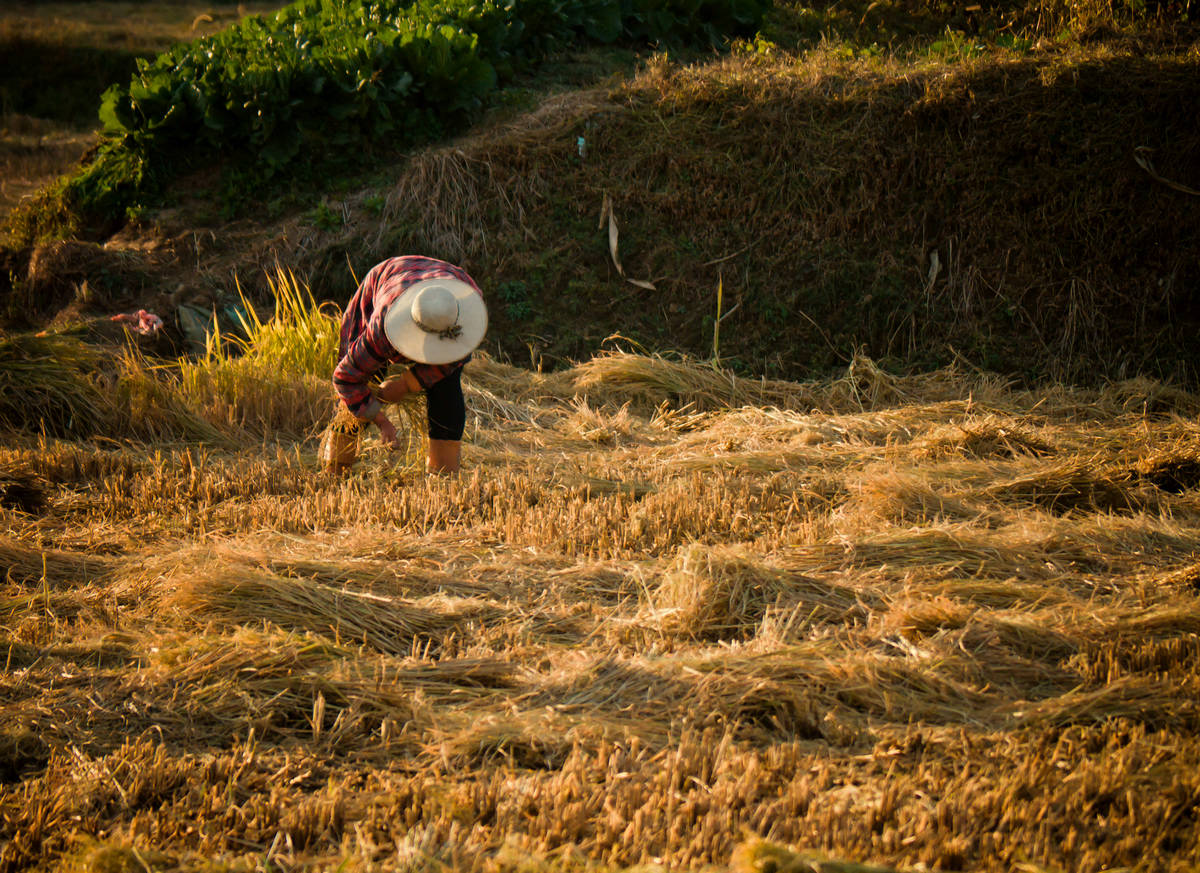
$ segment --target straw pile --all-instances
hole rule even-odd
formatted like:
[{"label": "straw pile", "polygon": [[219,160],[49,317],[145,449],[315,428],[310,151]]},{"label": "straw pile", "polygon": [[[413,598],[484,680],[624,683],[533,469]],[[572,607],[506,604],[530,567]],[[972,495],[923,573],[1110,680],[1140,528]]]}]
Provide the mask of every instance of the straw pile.
[{"label": "straw pile", "polygon": [[850,864],[1007,871],[1017,849],[1048,869],[1184,868],[1198,828],[1190,814],[1200,782],[1197,591],[1200,505],[1189,475],[1197,444],[1194,424],[1172,416],[1150,422],[1086,391],[1006,392],[958,373],[900,378],[858,364],[853,374],[793,387],[793,395],[840,410],[745,406],[742,393],[716,394],[712,366],[672,361],[661,384],[701,372],[668,400],[661,387],[634,402],[627,382],[575,392],[574,372],[528,373],[480,357],[474,386],[512,404],[481,415],[458,476],[418,478],[367,452],[353,477],[318,476],[314,443],[217,448],[13,441],[2,461],[39,478],[54,510],[38,518],[3,509],[0,553],[10,570],[0,608],[6,722],[0,731],[0,818],[15,837],[0,848],[5,870],[69,864],[71,835],[103,832],[115,858],[158,851],[184,865],[199,857],[301,870],[392,863],[395,847],[454,869],[505,870],[516,857],[570,870],[643,864],[723,865],[757,834],[803,850],[740,851],[738,864]]},{"label": "straw pile", "polygon": [[25,513],[34,514],[39,512],[45,507],[45,495],[44,490],[36,478],[26,472],[6,470],[0,465],[0,508],[11,508]]},{"label": "straw pile", "polygon": [[694,544],[680,549],[655,590],[648,615],[659,624],[664,634],[699,639],[738,639],[752,635],[768,610],[803,610],[811,617],[829,621],[843,621],[856,611],[855,595],[835,585],[826,585],[802,574],[764,563],[743,547],[711,547]]},{"label": "straw pile", "polygon": [[328,636],[340,643],[365,645],[389,654],[407,654],[439,641],[456,629],[461,632],[469,623],[495,617],[495,610],[469,602],[447,604],[448,609],[440,610],[401,599],[345,591],[308,580],[280,577],[266,572],[239,568],[187,579],[168,601],[171,606],[197,621],[216,619],[233,626],[260,619],[290,630],[305,630]]},{"label": "straw pile", "polygon": [[9,536],[0,536],[0,570],[4,580],[24,586],[48,585],[57,588],[80,586],[103,580],[113,568],[113,562],[99,555],[75,553],[51,548],[38,548],[27,545]]},{"label": "straw pile", "polygon": [[101,389],[98,377],[99,359],[94,350],[75,339],[55,336],[36,337],[3,335],[0,339],[0,430],[41,432],[58,436],[87,436],[100,431],[113,420],[113,403]]}]

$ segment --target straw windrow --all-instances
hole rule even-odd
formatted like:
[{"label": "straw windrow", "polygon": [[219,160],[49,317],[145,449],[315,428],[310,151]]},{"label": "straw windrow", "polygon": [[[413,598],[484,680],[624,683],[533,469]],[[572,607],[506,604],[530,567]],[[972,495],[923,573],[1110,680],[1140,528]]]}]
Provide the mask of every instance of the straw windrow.
[{"label": "straw windrow", "polygon": [[[808,857],[818,844],[845,861],[1005,870],[1014,845],[1059,868],[1133,866],[1180,869],[1178,846],[1197,836],[1187,812],[1200,785],[1194,676],[1200,504],[1191,474],[1196,428],[1171,414],[1152,420],[1088,391],[1008,392],[958,373],[902,378],[859,362],[849,375],[777,389],[770,406],[754,406],[710,364],[608,355],[602,364],[554,373],[521,372],[479,355],[465,371],[468,398],[485,398],[457,477],[420,477],[369,451],[349,478],[318,476],[313,442],[227,451],[193,444],[145,448],[15,438],[1,460],[38,479],[48,507],[41,517],[6,508],[0,653],[11,673],[0,750],[2,813],[23,837],[0,851],[4,864],[65,863],[70,850],[55,836],[100,821],[120,859],[129,833],[143,857],[280,856],[280,863],[316,871],[331,858],[389,858],[395,844],[471,869],[502,869],[506,858],[567,857],[579,870],[600,863],[726,864],[748,830]],[[575,385],[618,362],[637,378]],[[136,828],[148,803],[167,829],[150,838]],[[1115,826],[1138,838],[1136,846],[1106,839]],[[231,821],[228,798],[247,814]]]}]

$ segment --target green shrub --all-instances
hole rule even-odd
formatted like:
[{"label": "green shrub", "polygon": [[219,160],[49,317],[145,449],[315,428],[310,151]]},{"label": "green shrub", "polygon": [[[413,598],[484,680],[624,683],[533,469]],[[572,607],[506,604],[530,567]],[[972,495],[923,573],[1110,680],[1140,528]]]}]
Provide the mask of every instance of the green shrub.
[{"label": "green shrub", "polygon": [[419,0],[411,5],[381,0],[301,0],[268,17],[253,16],[215,36],[176,46],[152,61],[142,61],[128,86],[115,85],[105,93],[100,111],[106,138],[93,160],[68,186],[67,199],[83,212],[105,217],[120,216],[131,204],[154,195],[179,169],[229,157],[255,169],[252,177],[263,182],[317,159],[382,142],[403,147],[437,138],[471,120],[501,81],[556,47],[582,42],[610,42],[622,38],[641,42],[720,41],[730,35],[754,32],[771,0]]}]

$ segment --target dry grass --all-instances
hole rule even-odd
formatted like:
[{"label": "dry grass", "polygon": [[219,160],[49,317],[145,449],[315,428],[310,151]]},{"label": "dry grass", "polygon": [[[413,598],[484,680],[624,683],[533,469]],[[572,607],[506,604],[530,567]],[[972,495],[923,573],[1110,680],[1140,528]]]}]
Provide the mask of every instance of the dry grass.
[{"label": "dry grass", "polygon": [[73,441],[14,434],[0,454],[4,475],[39,491],[41,503],[0,506],[0,659],[0,870],[345,869],[598,870],[653,864],[805,871],[940,869],[1192,869],[1200,756],[1197,701],[1200,430],[1185,416],[1196,398],[1178,393],[1151,413],[1161,389],[1147,382],[1098,392],[1009,390],[958,371],[897,378],[862,359],[843,377],[804,384],[741,382],[706,364],[614,352],[561,373],[530,373],[481,356],[468,367],[469,428],[465,470],[455,478],[426,477],[373,452],[344,480],[318,475],[315,439],[238,448]]}]

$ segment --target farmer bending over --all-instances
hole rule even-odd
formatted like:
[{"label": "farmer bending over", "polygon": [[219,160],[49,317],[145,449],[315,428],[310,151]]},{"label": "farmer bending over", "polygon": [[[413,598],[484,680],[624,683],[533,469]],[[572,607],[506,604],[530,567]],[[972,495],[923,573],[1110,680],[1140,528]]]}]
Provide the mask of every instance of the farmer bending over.
[{"label": "farmer bending over", "polygon": [[[342,471],[356,460],[358,436],[368,423],[375,422],[386,446],[398,448],[396,428],[383,411],[381,402],[395,403],[413,392],[426,391],[429,444],[428,467],[433,473],[458,471],[466,413],[460,371],[487,331],[487,311],[479,287],[462,268],[432,258],[409,256],[388,259],[370,270],[346,308],[340,331],[339,360],[332,379],[340,401],[331,429],[332,448],[326,459],[330,471]],[[368,382],[376,374],[393,363],[410,364],[399,376],[384,381],[373,395]]]}]

